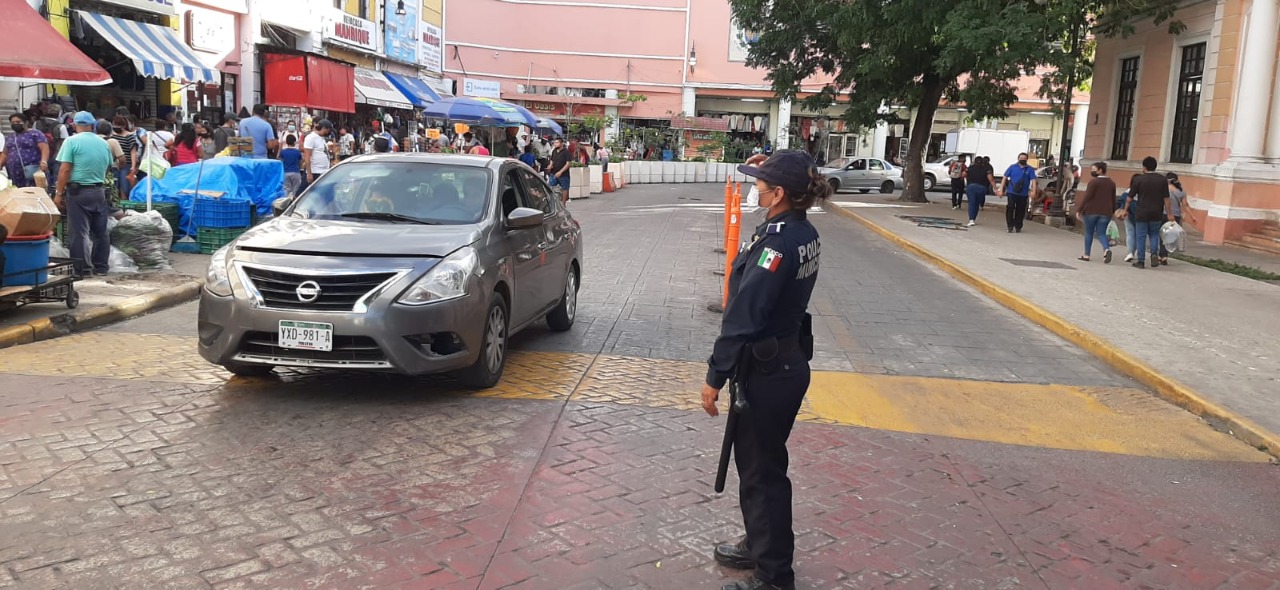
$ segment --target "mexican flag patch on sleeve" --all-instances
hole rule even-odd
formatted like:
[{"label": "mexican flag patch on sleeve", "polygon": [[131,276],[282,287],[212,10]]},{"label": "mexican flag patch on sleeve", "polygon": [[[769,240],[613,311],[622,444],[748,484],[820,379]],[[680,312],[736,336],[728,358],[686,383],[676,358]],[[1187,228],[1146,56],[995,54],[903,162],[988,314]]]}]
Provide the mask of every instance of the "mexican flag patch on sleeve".
[{"label": "mexican flag patch on sleeve", "polygon": [[764,248],[757,263],[758,266],[770,272],[775,272],[779,266],[782,259],[782,254],[770,248]]}]

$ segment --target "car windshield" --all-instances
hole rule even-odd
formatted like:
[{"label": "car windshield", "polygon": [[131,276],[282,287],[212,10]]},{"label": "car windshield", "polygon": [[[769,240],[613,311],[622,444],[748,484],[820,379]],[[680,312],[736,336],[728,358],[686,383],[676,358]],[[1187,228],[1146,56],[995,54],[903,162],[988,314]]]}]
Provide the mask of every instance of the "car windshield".
[{"label": "car windshield", "polygon": [[351,162],[338,166],[323,176],[300,197],[290,215],[311,219],[356,219],[387,223],[414,222],[433,224],[471,224],[482,220],[488,200],[491,171],[484,168],[454,165],[411,162],[371,161],[367,162]]},{"label": "car windshield", "polygon": [[929,163],[934,164],[949,164],[951,159],[952,159],[956,156],[950,155],[940,155],[930,160]]},{"label": "car windshield", "polygon": [[850,160],[847,158],[839,158],[834,160],[827,162],[825,166],[829,168],[836,168],[843,169],[849,164]]}]

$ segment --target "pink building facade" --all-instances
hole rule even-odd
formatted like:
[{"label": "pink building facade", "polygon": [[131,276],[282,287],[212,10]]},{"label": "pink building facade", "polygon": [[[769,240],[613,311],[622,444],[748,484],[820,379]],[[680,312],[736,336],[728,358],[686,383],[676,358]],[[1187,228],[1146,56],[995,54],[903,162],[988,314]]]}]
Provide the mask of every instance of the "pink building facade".
[{"label": "pink building facade", "polygon": [[[718,118],[739,141],[803,149],[830,159],[848,156],[888,157],[899,152],[909,131],[906,125],[882,125],[875,129],[855,129],[838,120],[843,110],[838,106],[816,113],[774,95],[762,71],[746,67],[748,34],[734,25],[727,0],[538,0],[454,0],[444,4],[444,74],[455,81],[459,95],[484,96],[517,102],[563,123],[588,115],[609,115],[615,119],[613,134],[621,126],[662,126],[678,115]],[[962,108],[943,107],[933,127],[932,152],[940,150],[947,132],[960,127],[984,126],[1031,131],[1033,152],[1056,153],[1063,135],[1061,120],[1050,112],[1048,102],[1034,97],[1035,84],[1026,84],[1026,95],[1003,121],[976,122],[968,119]],[[800,98],[820,89],[824,80],[814,78],[802,85]],[[1077,97],[1077,119],[1087,107],[1087,96]],[[907,121],[913,114],[906,109],[894,109]],[[1082,140],[1077,140],[1072,152],[1078,154]],[[627,100],[641,94],[646,100]]]}]

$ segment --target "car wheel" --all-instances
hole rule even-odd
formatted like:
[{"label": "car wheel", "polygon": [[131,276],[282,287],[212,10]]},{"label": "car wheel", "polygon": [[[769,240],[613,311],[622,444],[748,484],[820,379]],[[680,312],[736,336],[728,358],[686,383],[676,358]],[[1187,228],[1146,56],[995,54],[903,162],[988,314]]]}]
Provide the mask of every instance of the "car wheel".
[{"label": "car wheel", "polygon": [[227,362],[223,366],[226,370],[240,377],[264,377],[272,373],[274,367],[266,365],[231,362]]},{"label": "car wheel", "polygon": [[571,266],[565,282],[565,289],[561,301],[546,317],[548,325],[552,331],[562,332],[570,330],[574,323],[576,317],[577,297],[577,292],[579,288],[578,272],[576,267]]},{"label": "car wheel", "polygon": [[859,189],[859,193],[864,194],[868,194],[870,191],[870,189]]},{"label": "car wheel", "polygon": [[485,316],[482,341],[479,356],[473,365],[462,371],[459,375],[461,382],[468,387],[478,389],[491,388],[499,382],[505,366],[507,348],[508,324],[507,309],[505,299],[500,293],[494,293]]},{"label": "car wheel", "polygon": [[880,189],[880,193],[885,194],[891,194],[894,190],[895,186],[892,181],[887,180],[882,183]]},{"label": "car wheel", "polygon": [[934,189],[936,182],[935,178],[931,175],[926,174],[923,183],[924,191],[931,191]]},{"label": "car wheel", "polygon": [[839,192],[840,188],[840,180],[832,178],[828,180],[831,187],[833,193]]}]

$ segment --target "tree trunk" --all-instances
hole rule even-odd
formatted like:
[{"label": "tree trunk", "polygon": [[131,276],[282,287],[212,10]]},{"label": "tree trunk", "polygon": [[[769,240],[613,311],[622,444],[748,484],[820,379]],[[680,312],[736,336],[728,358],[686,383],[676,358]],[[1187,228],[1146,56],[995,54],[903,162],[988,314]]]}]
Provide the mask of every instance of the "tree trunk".
[{"label": "tree trunk", "polygon": [[906,202],[929,203],[924,190],[924,176],[923,167],[925,150],[930,139],[935,115],[946,84],[937,75],[926,75],[922,81],[922,96],[910,134],[908,150],[904,164],[904,172],[905,190],[898,200]]}]

